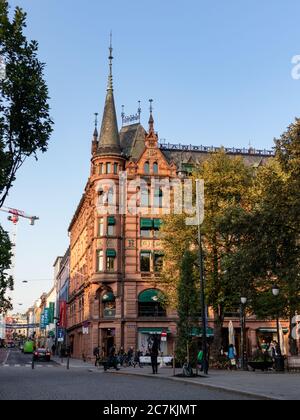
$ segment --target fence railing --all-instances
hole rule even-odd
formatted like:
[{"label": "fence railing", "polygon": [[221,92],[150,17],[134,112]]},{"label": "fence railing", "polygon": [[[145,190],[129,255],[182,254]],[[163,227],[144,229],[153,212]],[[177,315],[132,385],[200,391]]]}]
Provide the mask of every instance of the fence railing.
[{"label": "fence railing", "polygon": [[207,153],[212,153],[217,152],[223,150],[227,153],[230,154],[251,155],[269,157],[275,156],[275,151],[273,150],[262,149],[248,148],[232,148],[208,146],[198,145],[200,146],[189,145],[177,144],[167,143],[160,140],[159,146],[161,150],[176,151],[198,152]]}]

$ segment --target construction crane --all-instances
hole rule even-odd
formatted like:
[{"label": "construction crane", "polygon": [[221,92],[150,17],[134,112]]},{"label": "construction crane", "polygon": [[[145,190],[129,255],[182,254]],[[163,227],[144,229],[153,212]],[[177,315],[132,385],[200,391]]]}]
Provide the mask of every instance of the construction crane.
[{"label": "construction crane", "polygon": [[8,219],[10,221],[13,223],[13,228],[11,233],[12,253],[11,268],[10,266],[11,275],[14,280],[15,276],[16,256],[16,251],[17,231],[17,226],[20,219],[20,218],[24,218],[30,220],[30,225],[34,226],[36,221],[39,220],[39,217],[27,215],[25,212],[20,210],[7,207],[2,207],[0,210],[1,211],[9,214]]},{"label": "construction crane", "polygon": [[20,217],[25,218],[30,220],[30,225],[32,225],[33,226],[38,219],[39,221],[39,218],[35,216],[32,216],[28,215],[23,211],[11,208],[6,207],[2,207],[1,209],[0,207],[0,211],[10,214],[10,216],[8,216],[8,220],[12,222],[16,225],[19,221],[19,219]]}]

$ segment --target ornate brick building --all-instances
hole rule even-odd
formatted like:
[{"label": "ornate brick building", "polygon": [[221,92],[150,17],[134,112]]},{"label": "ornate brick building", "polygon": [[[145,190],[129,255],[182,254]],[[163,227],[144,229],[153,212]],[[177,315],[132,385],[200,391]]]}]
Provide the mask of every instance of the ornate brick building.
[{"label": "ornate brick building", "polygon": [[[92,141],[91,172],[83,195],[69,228],[70,236],[70,284],[68,308],[68,328],[70,344],[75,357],[92,356],[94,346],[103,346],[108,350],[113,343],[118,347],[146,349],[148,340],[152,333],[163,333],[162,350],[165,354],[172,352],[173,338],[176,333],[176,313],[163,307],[160,303],[160,296],[163,292],[157,282],[162,262],[163,250],[159,236],[160,218],[164,209],[164,198],[160,187],[152,180],[173,181],[184,164],[186,171],[207,158],[210,148],[159,144],[157,132],[155,132],[151,101],[149,125],[147,132],[139,122],[118,129],[113,90],[112,67],[112,49],[111,47],[109,78],[101,129],[99,134],[96,126]],[[242,150],[227,150],[231,155],[242,154],[248,164],[258,166],[271,154],[264,151]],[[132,182],[125,199],[121,193],[124,173],[129,183],[140,177],[146,186],[142,190]],[[126,206],[134,199],[140,211],[130,212]],[[149,204],[153,206],[150,214]]]}]

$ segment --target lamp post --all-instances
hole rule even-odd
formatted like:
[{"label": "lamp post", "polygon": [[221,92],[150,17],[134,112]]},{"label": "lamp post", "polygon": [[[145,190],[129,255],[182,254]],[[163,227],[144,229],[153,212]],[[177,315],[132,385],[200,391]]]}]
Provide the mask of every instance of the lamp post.
[{"label": "lamp post", "polygon": [[247,367],[245,355],[245,341],[246,321],[246,310],[247,298],[245,297],[241,297],[241,342],[242,362],[242,370],[248,370]]},{"label": "lamp post", "polygon": [[203,370],[205,375],[207,375],[209,366],[207,346],[207,323],[206,310],[205,287],[204,273],[203,250],[202,244],[201,223],[201,213],[203,209],[203,203],[201,203],[202,190],[201,181],[196,179],[196,188],[197,208],[198,242],[198,248],[199,268],[200,282],[201,304],[202,326],[202,335],[203,357]]},{"label": "lamp post", "polygon": [[[281,349],[280,336],[279,319],[279,311],[277,311],[276,326],[277,324],[277,340],[279,348],[279,351],[281,355]],[[275,285],[272,287],[272,290],[273,296],[277,298],[279,296],[280,292],[279,286]]]}]

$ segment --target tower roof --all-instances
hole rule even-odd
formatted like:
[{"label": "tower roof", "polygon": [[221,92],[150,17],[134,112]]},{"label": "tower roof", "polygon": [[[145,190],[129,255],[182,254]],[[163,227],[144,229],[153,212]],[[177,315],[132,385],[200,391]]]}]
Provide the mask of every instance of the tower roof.
[{"label": "tower roof", "polygon": [[109,50],[110,52],[109,58],[110,64],[109,63],[110,68],[107,92],[104,110],[98,146],[98,154],[104,155],[109,154],[114,154],[121,155],[120,139],[119,134],[115,106],[113,90],[112,62],[113,58],[112,53],[113,50],[111,42]]}]

